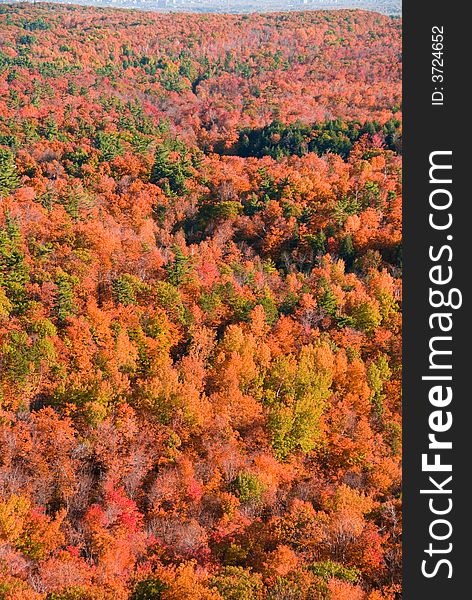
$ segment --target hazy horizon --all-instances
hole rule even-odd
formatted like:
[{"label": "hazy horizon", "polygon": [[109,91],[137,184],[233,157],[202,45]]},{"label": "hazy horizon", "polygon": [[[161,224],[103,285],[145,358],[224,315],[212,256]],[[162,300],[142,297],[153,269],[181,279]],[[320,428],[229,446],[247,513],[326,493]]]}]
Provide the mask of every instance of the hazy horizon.
[{"label": "hazy horizon", "polygon": [[[286,11],[316,10],[357,9],[370,10],[392,15],[400,15],[402,10],[402,0],[396,0],[48,0],[48,3],[79,5],[99,7],[106,7],[125,8],[163,12],[181,12],[240,13]],[[23,2],[35,3],[34,0],[0,0],[1,4],[12,4]]]}]

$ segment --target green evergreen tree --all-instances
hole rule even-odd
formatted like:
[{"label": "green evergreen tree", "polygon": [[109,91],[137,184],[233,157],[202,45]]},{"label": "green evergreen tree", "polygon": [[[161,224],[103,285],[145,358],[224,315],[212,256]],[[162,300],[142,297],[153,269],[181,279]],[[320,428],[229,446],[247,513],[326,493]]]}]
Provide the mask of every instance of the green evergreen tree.
[{"label": "green evergreen tree", "polygon": [[61,271],[56,278],[57,296],[56,294],[55,309],[57,318],[60,324],[65,324],[67,318],[73,315],[76,309],[74,301],[74,286],[76,283],[76,278],[72,277],[65,272]]},{"label": "green evergreen tree", "polygon": [[136,278],[129,274],[123,274],[114,280],[112,284],[113,296],[116,303],[121,304],[125,306],[135,304],[136,302],[136,289],[139,282]]},{"label": "green evergreen tree", "polygon": [[351,270],[354,262],[355,257],[355,253],[354,246],[352,240],[352,236],[349,234],[343,238],[341,242],[340,247],[339,255],[343,260],[345,264],[347,271]]},{"label": "green evergreen tree", "polygon": [[318,297],[318,305],[325,310],[327,314],[333,317],[336,315],[337,309],[337,301],[336,297],[328,283],[326,281],[322,281],[321,284]]},{"label": "green evergreen tree", "polygon": [[29,270],[22,247],[22,240],[19,228],[13,219],[7,214],[5,226],[0,229],[0,284],[4,289],[4,293],[11,304],[12,309],[16,313],[22,313],[27,305],[27,298],[26,285],[29,280]]},{"label": "green evergreen tree", "polygon": [[110,161],[123,153],[123,146],[121,140],[116,133],[111,133],[99,132],[96,138],[96,146],[101,151],[102,157],[104,161]]},{"label": "green evergreen tree", "polygon": [[0,197],[6,195],[18,186],[19,180],[13,154],[8,150],[0,147]]},{"label": "green evergreen tree", "polygon": [[166,269],[168,276],[168,280],[172,285],[177,287],[186,280],[192,269],[190,262],[190,257],[186,256],[179,246],[173,246],[174,259],[166,265]]},{"label": "green evergreen tree", "polygon": [[234,492],[236,491],[241,502],[252,502],[256,504],[260,502],[265,489],[263,484],[257,476],[256,474],[245,472],[240,472],[233,483]]},{"label": "green evergreen tree", "polygon": [[160,600],[162,597],[162,593],[165,591],[166,587],[160,580],[154,578],[142,581],[137,584],[131,596],[131,600]]},{"label": "green evergreen tree", "polygon": [[166,194],[171,195],[181,195],[187,193],[186,179],[191,176],[192,158],[188,150],[184,144],[178,140],[169,138],[156,147],[155,158],[150,179],[151,183],[157,184],[162,186]]}]

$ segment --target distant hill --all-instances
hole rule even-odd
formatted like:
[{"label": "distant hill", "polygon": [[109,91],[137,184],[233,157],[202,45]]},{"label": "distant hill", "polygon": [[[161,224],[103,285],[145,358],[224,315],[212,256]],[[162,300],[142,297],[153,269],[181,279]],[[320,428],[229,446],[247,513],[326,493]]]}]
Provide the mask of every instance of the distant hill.
[{"label": "distant hill", "polygon": [[[132,8],[144,10],[191,12],[238,13],[284,11],[314,10],[323,9],[354,9],[370,10],[391,15],[400,15],[402,10],[402,0],[396,0],[59,0],[50,0],[54,3],[110,7]],[[0,3],[8,3],[12,0],[0,0]]]}]

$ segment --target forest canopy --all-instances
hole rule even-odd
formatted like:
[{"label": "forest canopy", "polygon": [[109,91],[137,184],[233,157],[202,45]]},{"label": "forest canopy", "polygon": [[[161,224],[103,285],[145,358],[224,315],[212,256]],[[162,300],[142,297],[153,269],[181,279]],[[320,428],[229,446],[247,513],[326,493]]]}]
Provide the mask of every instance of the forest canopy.
[{"label": "forest canopy", "polygon": [[46,4],[0,4],[0,599],[18,600],[398,600],[401,595],[401,20],[361,11],[225,15],[160,14]]}]

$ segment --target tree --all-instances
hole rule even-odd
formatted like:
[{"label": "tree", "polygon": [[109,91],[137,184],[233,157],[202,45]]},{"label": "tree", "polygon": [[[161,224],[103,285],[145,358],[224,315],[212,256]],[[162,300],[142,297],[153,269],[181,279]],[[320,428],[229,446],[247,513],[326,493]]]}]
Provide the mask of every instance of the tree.
[{"label": "tree", "polygon": [[5,226],[0,229],[0,284],[4,289],[5,296],[10,301],[15,312],[21,313],[27,308],[28,300],[26,286],[29,281],[29,268],[26,261],[26,257],[23,248],[23,242],[20,230],[18,225],[8,212],[5,217]]},{"label": "tree", "polygon": [[251,473],[243,472],[238,474],[238,475],[233,483],[233,486],[239,497],[241,502],[247,502],[258,503],[261,501],[264,490],[264,486],[257,476],[257,475]]},{"label": "tree", "polygon": [[8,150],[0,147],[0,196],[4,196],[6,195],[17,187],[19,183],[19,179],[13,154]]},{"label": "tree", "polygon": [[57,291],[55,303],[55,311],[59,324],[64,325],[69,317],[73,315],[76,309],[74,299],[74,286],[77,282],[76,278],[70,276],[60,269],[56,277],[56,285]]},{"label": "tree", "polygon": [[117,304],[121,304],[125,306],[136,304],[136,292],[139,287],[140,282],[132,275],[125,273],[113,280],[112,285],[114,299]]},{"label": "tree", "polygon": [[314,449],[321,436],[320,421],[325,408],[325,402],[329,396],[332,377],[333,356],[331,350],[326,346],[321,345],[317,347],[311,346],[302,347],[298,363],[293,359],[289,362],[283,359],[278,360],[272,386],[280,380],[275,398],[272,393],[270,399],[271,409],[269,415],[269,428],[272,434],[272,444],[278,458],[285,461],[298,447],[304,452],[309,452]]},{"label": "tree", "polygon": [[355,259],[355,252],[353,244],[351,235],[347,235],[342,241],[340,247],[340,251],[339,253],[345,264],[348,271],[351,269]]},{"label": "tree", "polygon": [[173,260],[166,265],[166,269],[169,281],[172,285],[177,287],[186,280],[192,269],[190,257],[185,255],[180,247],[176,245],[172,248],[174,256]]},{"label": "tree", "polygon": [[131,600],[161,600],[163,592],[164,592],[167,586],[158,579],[153,578],[141,581],[135,587],[133,591],[131,596]]},{"label": "tree", "polygon": [[352,315],[355,327],[367,333],[372,333],[380,324],[382,320],[382,317],[376,303],[369,301],[364,301],[355,306],[352,311]]},{"label": "tree", "polygon": [[227,567],[213,579],[213,585],[219,592],[222,598],[226,600],[258,600],[262,598],[263,589],[263,585],[261,576],[241,567]]},{"label": "tree", "polygon": [[193,172],[192,168],[194,159],[184,143],[176,139],[169,138],[157,145],[150,179],[151,183],[162,185],[164,190],[168,194],[182,195],[187,192],[186,180]]}]

